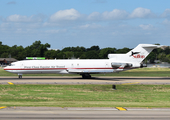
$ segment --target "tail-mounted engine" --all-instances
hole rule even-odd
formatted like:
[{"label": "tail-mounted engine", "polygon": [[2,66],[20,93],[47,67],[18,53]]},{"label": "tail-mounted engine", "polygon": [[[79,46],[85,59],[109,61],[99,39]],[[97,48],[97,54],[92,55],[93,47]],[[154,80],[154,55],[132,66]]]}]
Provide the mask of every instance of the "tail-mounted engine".
[{"label": "tail-mounted engine", "polygon": [[112,67],[115,68],[123,67],[124,68],[130,67],[134,66],[130,63],[111,63]]}]

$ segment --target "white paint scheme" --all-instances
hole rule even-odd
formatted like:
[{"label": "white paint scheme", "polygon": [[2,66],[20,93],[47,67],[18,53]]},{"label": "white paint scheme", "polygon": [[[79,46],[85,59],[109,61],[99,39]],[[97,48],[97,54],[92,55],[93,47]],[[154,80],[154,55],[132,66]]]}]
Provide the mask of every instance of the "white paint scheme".
[{"label": "white paint scheme", "polygon": [[125,54],[108,54],[108,59],[79,59],[71,60],[73,59],[61,60],[27,60],[19,61],[12,63],[11,66],[8,66],[3,69],[9,72],[19,74],[19,78],[22,78],[22,74],[35,74],[40,73],[38,74],[45,73],[64,73],[69,74],[71,73],[78,74],[82,75],[83,78],[91,78],[90,74],[102,73],[106,73],[119,72],[125,70],[137,68],[141,67],[141,63],[148,55],[153,49],[158,48],[161,46],[149,44],[139,44],[137,47]]}]

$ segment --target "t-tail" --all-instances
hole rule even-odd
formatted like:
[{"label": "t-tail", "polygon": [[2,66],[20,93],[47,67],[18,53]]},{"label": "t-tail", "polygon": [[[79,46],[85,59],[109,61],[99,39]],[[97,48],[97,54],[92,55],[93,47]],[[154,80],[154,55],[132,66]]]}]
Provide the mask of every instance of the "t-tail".
[{"label": "t-tail", "polygon": [[142,61],[148,56],[150,52],[152,52],[153,49],[161,47],[160,45],[146,44],[139,44],[139,45],[127,53],[125,54],[109,54],[108,57],[111,61],[115,61],[113,62],[112,63],[112,67],[120,67],[118,68],[123,67],[121,68],[130,67],[143,67]]}]

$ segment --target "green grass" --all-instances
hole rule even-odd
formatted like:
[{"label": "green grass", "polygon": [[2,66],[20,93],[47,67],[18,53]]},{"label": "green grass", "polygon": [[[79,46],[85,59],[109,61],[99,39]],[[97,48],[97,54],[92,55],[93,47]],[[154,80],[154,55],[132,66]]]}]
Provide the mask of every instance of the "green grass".
[{"label": "green grass", "polygon": [[[140,69],[135,69],[121,72],[117,73],[106,74],[105,76],[125,76],[140,77],[170,77],[170,68],[138,68]],[[99,76],[101,75],[96,75]]]},{"label": "green grass", "polygon": [[61,107],[119,107],[117,106],[124,107],[147,107],[151,108],[154,107],[170,107],[170,85],[117,85],[117,90],[112,90],[112,85],[0,85],[0,106],[38,106]]},{"label": "green grass", "polygon": [[[170,85],[117,85],[117,90],[112,90],[112,85],[0,85],[0,106],[38,106],[61,107],[118,107],[116,106],[125,107],[170,107]],[[136,69],[122,72],[118,73],[106,74],[107,75],[101,74],[96,74],[91,76],[125,76],[154,77],[170,77],[170,68],[139,68],[141,69]],[[62,76],[59,74],[29,74],[23,76]],[[0,68],[0,76],[18,76],[15,74],[9,73]],[[80,76],[78,75],[64,75],[65,76]]]},{"label": "green grass", "polygon": [[[101,74],[94,74],[91,76],[132,76],[147,77],[170,77],[170,68],[138,68],[140,69],[135,69],[122,72],[117,73]],[[25,74],[22,76],[62,76],[61,74]],[[17,74],[13,74],[5,71],[2,69],[0,69],[0,76],[17,76]],[[63,76],[79,76],[80,75],[74,74],[63,74]]]}]

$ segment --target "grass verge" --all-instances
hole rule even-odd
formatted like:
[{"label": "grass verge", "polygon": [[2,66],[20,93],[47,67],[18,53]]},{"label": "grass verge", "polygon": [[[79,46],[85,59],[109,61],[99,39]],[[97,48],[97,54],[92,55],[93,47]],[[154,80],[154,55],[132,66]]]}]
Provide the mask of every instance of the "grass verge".
[{"label": "grass verge", "polygon": [[147,107],[151,108],[156,107],[162,108],[160,107],[170,107],[170,85],[117,85],[117,90],[112,90],[112,86],[110,85],[0,85],[0,106],[32,106],[65,107],[119,107]]}]

